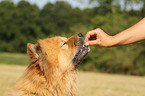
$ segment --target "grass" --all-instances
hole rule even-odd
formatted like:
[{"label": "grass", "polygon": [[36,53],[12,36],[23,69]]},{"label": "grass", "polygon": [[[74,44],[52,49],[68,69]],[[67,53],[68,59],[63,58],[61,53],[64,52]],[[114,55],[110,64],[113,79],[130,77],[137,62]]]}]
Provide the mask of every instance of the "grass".
[{"label": "grass", "polygon": [[[122,75],[105,74],[101,73],[85,72],[79,72],[79,80],[78,87],[79,89],[78,96],[145,96],[145,91],[144,93],[145,87],[145,77],[134,76]],[[11,89],[13,85],[16,81],[22,74],[26,67],[27,66],[20,66],[23,65],[28,65],[30,62],[27,54],[8,53],[0,53],[0,78],[1,76],[0,83],[0,96],[5,96],[10,89]]]},{"label": "grass", "polygon": [[0,63],[8,64],[11,65],[9,64],[14,65],[28,65],[29,63],[29,59],[27,54],[11,53],[0,53]]},{"label": "grass", "polygon": [[[108,74],[99,73],[87,72],[79,72],[79,81],[78,85],[79,89],[78,96],[145,96],[145,77],[133,76],[118,75]],[[8,91],[12,88],[12,86],[16,81],[22,74],[26,67],[27,66],[9,65],[0,64],[0,78],[1,76],[0,83],[0,96],[5,96]]]}]

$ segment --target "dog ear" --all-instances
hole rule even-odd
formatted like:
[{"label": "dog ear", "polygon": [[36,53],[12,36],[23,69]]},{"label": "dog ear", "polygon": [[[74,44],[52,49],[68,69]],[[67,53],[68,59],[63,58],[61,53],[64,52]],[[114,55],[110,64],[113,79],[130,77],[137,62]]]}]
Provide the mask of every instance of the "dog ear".
[{"label": "dog ear", "polygon": [[27,52],[30,58],[31,62],[35,62],[38,58],[38,54],[36,50],[36,45],[29,43],[27,45]]}]

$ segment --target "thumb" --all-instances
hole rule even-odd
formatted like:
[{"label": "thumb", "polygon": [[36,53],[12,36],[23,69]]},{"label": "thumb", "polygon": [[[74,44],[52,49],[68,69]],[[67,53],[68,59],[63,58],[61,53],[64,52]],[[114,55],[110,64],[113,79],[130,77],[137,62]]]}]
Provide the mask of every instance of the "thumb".
[{"label": "thumb", "polygon": [[99,44],[98,40],[91,40],[93,41],[89,41],[85,43],[86,46],[97,45]]}]

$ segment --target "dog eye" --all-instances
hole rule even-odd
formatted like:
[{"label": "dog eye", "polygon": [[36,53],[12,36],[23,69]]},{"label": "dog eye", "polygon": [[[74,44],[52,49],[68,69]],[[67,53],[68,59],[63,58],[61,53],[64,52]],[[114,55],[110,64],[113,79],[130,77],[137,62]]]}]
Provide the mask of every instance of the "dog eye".
[{"label": "dog eye", "polygon": [[63,45],[67,44],[68,43],[64,42]]}]

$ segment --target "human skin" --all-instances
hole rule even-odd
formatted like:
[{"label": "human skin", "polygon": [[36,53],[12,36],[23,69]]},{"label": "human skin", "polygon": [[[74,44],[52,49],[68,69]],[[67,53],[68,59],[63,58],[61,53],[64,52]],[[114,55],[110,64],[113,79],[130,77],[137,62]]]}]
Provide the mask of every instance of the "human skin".
[{"label": "human skin", "polygon": [[[88,46],[92,45],[96,45],[104,47],[109,47],[118,46],[125,45],[137,42],[144,40],[145,40],[145,16],[144,18],[133,26],[113,36],[111,36],[105,33],[102,29],[98,28],[94,30],[88,31],[85,37],[85,45]],[[95,37],[94,39],[96,40],[90,40],[91,37]]]}]

